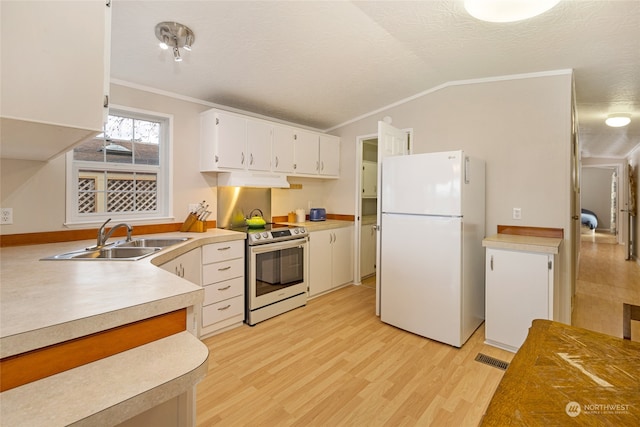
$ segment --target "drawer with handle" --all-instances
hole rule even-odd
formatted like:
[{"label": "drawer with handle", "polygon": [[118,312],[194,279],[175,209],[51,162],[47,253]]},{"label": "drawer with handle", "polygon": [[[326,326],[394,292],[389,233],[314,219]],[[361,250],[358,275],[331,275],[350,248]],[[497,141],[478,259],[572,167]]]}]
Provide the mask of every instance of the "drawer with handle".
[{"label": "drawer with handle", "polygon": [[202,326],[205,327],[237,315],[243,316],[244,312],[244,296],[239,296],[226,300],[202,307]]},{"label": "drawer with handle", "polygon": [[204,265],[202,271],[202,284],[206,286],[207,284],[216,283],[238,277],[244,277],[244,258],[240,258]]},{"label": "drawer with handle", "polygon": [[225,281],[206,285],[204,287],[205,294],[203,302],[203,306],[209,305],[213,303],[221,301],[237,296],[242,296],[244,292],[244,277],[242,276]]},{"label": "drawer with handle", "polygon": [[223,242],[206,245],[202,247],[202,263],[207,264],[236,258],[240,258],[244,256],[244,249],[245,247],[244,240],[237,240],[239,241]]}]

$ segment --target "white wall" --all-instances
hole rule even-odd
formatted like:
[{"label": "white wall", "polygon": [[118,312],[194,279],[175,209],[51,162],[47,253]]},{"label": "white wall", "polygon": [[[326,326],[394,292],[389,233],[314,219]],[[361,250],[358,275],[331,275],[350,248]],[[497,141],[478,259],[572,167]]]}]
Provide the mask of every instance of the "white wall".
[{"label": "white wall", "polygon": [[[188,204],[208,200],[215,214],[216,188],[217,180],[214,173],[208,175],[199,173],[199,113],[212,107],[113,84],[110,89],[111,104],[126,106],[156,112],[173,115],[173,212],[175,219],[170,222],[180,222],[186,217]],[[13,234],[65,230],[65,156],[63,155],[48,162],[39,162],[3,159],[0,164],[1,189],[1,207],[12,207],[14,214],[14,224],[1,226],[0,234]]]},{"label": "white wall", "polygon": [[[497,233],[497,225],[512,225],[563,228],[565,235],[562,250],[563,264],[561,272],[561,321],[570,322],[570,239],[572,234],[570,206],[571,103],[572,77],[570,73],[449,86],[336,129],[332,133],[342,137],[342,165],[355,165],[357,136],[376,133],[378,120],[390,115],[396,128],[413,128],[415,153],[461,149],[486,161],[486,234],[491,235]],[[348,213],[355,214],[355,170],[346,170],[338,181],[327,184],[329,191],[329,204],[339,208],[349,206]],[[512,220],[512,207],[522,208],[522,220]]]}]

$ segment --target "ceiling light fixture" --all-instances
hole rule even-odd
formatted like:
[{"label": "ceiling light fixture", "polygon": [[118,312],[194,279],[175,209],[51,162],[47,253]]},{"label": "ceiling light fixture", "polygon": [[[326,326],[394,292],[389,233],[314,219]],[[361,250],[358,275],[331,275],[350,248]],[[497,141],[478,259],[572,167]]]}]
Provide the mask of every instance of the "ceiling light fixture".
[{"label": "ceiling light fixture", "polygon": [[491,22],[513,22],[531,18],[541,14],[549,10],[558,4],[561,0],[464,0],[464,7],[470,15],[480,20]]},{"label": "ceiling light fixture", "polygon": [[175,62],[181,62],[182,59],[179,48],[183,48],[188,51],[192,51],[192,46],[195,41],[195,36],[192,30],[185,26],[176,22],[161,22],[155,26],[155,35],[160,41],[160,48],[165,49],[172,48]]},{"label": "ceiling light fixture", "polygon": [[631,114],[627,113],[612,113],[614,114],[609,114],[605,122],[608,126],[613,127],[621,127],[625,126],[629,124],[631,120]]}]

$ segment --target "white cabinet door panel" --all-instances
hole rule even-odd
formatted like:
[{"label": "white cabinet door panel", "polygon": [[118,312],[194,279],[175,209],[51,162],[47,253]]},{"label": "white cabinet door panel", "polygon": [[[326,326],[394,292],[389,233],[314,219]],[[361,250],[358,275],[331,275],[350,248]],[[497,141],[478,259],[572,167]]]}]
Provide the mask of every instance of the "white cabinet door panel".
[{"label": "white cabinet door panel", "polygon": [[495,343],[504,344],[509,348],[516,350],[523,344],[533,319],[549,319],[549,271],[548,264],[550,260],[548,255],[514,251],[498,250],[488,248],[486,254],[486,319],[485,332],[487,340]]}]

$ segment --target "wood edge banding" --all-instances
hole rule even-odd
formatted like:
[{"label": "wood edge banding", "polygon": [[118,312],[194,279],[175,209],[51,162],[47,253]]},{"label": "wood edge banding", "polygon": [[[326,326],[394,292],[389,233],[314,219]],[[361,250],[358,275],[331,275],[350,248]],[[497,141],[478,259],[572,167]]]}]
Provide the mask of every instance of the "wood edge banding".
[{"label": "wood edge banding", "polygon": [[553,238],[557,238],[564,239],[564,230],[560,228],[531,227],[524,226],[502,225],[497,225],[498,234],[517,235],[539,237]]},{"label": "wood edge banding", "polygon": [[186,330],[186,307],[172,312],[160,315],[82,337],[12,356],[6,357],[0,360],[0,392],[1,392],[105,358]]}]

